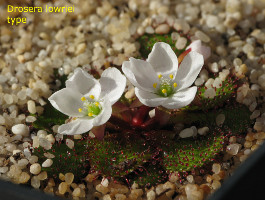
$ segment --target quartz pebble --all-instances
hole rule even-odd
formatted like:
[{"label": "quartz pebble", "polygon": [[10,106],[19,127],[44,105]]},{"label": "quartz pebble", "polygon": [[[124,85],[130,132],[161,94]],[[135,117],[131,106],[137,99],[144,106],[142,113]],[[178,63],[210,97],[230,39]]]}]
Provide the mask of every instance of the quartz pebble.
[{"label": "quartz pebble", "polygon": [[175,47],[178,49],[183,49],[186,45],[187,43],[187,39],[183,37],[179,37],[177,41],[176,42]]},{"label": "quartz pebble", "polygon": [[42,167],[46,167],[44,168],[50,167],[53,163],[54,162],[50,159],[46,159],[42,164]]},{"label": "quartz pebble", "polygon": [[33,100],[29,100],[27,103],[28,107],[28,110],[31,114],[35,114],[36,112],[36,106],[34,101]]},{"label": "quartz pebble", "polygon": [[219,126],[223,124],[225,120],[225,115],[223,114],[219,114],[216,118],[216,122],[217,126]]},{"label": "quartz pebble", "polygon": [[65,176],[65,182],[69,185],[73,182],[74,178],[74,174],[72,173],[66,173]]},{"label": "quartz pebble", "polygon": [[71,149],[75,148],[74,147],[74,141],[70,139],[66,139],[66,145]]},{"label": "quartz pebble", "polygon": [[212,88],[207,88],[204,93],[204,97],[206,98],[213,99],[216,95],[216,93],[214,89]]},{"label": "quartz pebble", "polygon": [[25,137],[29,136],[29,127],[23,124],[16,124],[18,125],[14,125],[12,128],[12,132],[17,135],[21,135]]},{"label": "quartz pebble", "polygon": [[[19,182],[20,184],[24,184],[28,182],[30,178],[30,175],[26,172],[22,172],[19,177]],[[34,180],[30,183],[36,186],[35,187],[35,188],[39,188],[39,187],[38,184],[37,186],[38,182],[37,180],[35,184],[35,177]]]},{"label": "quartz pebble", "polygon": [[115,200],[126,200],[126,195],[122,194],[115,194]]},{"label": "quartz pebble", "polygon": [[198,132],[200,135],[205,135],[209,132],[209,128],[207,127],[202,127],[204,128],[200,128],[199,127]]},{"label": "quartz pebble", "polygon": [[35,175],[39,174],[41,170],[41,167],[39,163],[35,163],[31,165],[30,168],[30,172]]},{"label": "quartz pebble", "polygon": [[219,173],[221,170],[221,165],[216,163],[214,163],[212,167],[212,171],[216,174],[220,174]]},{"label": "quartz pebble", "polygon": [[81,193],[81,189],[77,187],[78,188],[75,188],[72,194],[74,197],[79,197]]},{"label": "quartz pebble", "polygon": [[146,197],[147,195],[147,200],[155,200],[156,194],[153,190],[151,190],[147,192]]},{"label": "quartz pebble", "polygon": [[31,186],[36,189],[38,189],[40,186],[40,181],[37,176],[33,176],[31,179]]},{"label": "quartz pebble", "polygon": [[202,41],[206,43],[210,42],[210,37],[203,32],[201,31],[196,31],[195,34],[196,37]]},{"label": "quartz pebble", "polygon": [[265,132],[259,132],[255,134],[254,133],[254,138],[258,140],[264,140],[265,138]]},{"label": "quartz pebble", "polygon": [[160,24],[155,30],[156,33],[159,34],[167,34],[169,32],[170,28],[168,24]]},{"label": "quartz pebble", "polygon": [[58,190],[59,193],[63,195],[64,193],[65,195],[66,190],[67,192],[68,187],[67,183],[63,182],[62,181],[59,185]]},{"label": "quartz pebble", "polygon": [[240,149],[241,147],[241,145],[239,144],[231,144],[227,146],[226,150],[229,154],[234,155],[236,155]]},{"label": "quartz pebble", "polygon": [[107,178],[103,178],[101,182],[101,183],[104,187],[108,187],[109,182]]},{"label": "quartz pebble", "polygon": [[107,194],[109,191],[108,187],[105,187],[101,184],[99,184],[96,186],[96,190],[101,193],[103,194]]},{"label": "quartz pebble", "polygon": [[48,176],[46,171],[41,172],[40,174],[38,174],[37,178],[38,176],[38,179],[42,181],[43,180],[47,179]]},{"label": "quartz pebble", "polygon": [[179,133],[180,138],[181,137],[182,138],[186,138],[194,136],[194,130],[191,128],[187,128],[183,130]]}]

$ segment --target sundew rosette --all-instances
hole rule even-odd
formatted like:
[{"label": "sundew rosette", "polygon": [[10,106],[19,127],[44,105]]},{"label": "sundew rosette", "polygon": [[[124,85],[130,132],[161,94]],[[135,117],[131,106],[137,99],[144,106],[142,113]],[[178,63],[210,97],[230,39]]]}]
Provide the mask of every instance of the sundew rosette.
[{"label": "sundew rosette", "polygon": [[58,132],[61,134],[71,135],[80,134],[84,133],[90,130],[95,126],[99,126],[107,122],[111,115],[112,111],[112,106],[121,96],[125,88],[126,84],[126,80],[125,76],[121,74],[119,70],[115,68],[109,68],[104,71],[101,76],[99,80],[96,79],[81,68],[77,68],[74,73],[66,82],[66,87],[56,92],[48,99],[55,108],[66,115],[70,117],[67,123],[59,126]]},{"label": "sundew rosette", "polygon": [[142,104],[152,107],[162,106],[169,109],[177,109],[186,106],[192,102],[196,94],[197,90],[197,86],[190,87],[193,83],[198,75],[204,63],[204,59],[202,55],[194,51],[192,51],[185,56],[180,65],[178,65],[178,59],[176,55],[169,45],[162,42],[157,42],[154,46],[146,61],[130,57],[129,61],[125,61],[122,66],[122,69],[124,73],[130,81],[135,87],[135,93]]}]

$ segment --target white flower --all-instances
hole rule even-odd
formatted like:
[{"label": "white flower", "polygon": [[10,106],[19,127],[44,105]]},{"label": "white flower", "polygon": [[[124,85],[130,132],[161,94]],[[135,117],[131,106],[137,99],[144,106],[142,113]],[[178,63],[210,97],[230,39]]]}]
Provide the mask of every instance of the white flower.
[{"label": "white flower", "polygon": [[175,109],[183,107],[191,103],[194,98],[198,88],[196,86],[189,88],[193,83],[198,75],[204,63],[203,56],[196,52],[191,52],[185,56],[178,69],[178,59],[174,52],[168,44],[161,42],[155,44],[151,52],[148,57],[147,61],[131,58],[123,63],[122,68],[123,72],[134,86],[136,95],[143,104],[151,107],[155,107],[161,105],[166,108],[171,109]]},{"label": "white flower", "polygon": [[204,59],[205,60],[209,58],[211,54],[211,50],[210,47],[202,45],[202,44],[201,40],[196,40],[192,42],[186,49],[186,50],[191,49],[191,51],[195,51],[203,55]]},{"label": "white flower", "polygon": [[74,72],[73,76],[69,78],[66,82],[66,87],[54,93],[49,99],[52,105],[61,112],[69,116],[71,120],[69,123],[64,124],[59,127],[58,132],[61,134],[65,134],[69,135],[80,134],[84,133],[88,131],[94,126],[98,126],[104,124],[110,118],[112,111],[112,106],[121,96],[125,88],[126,84],[126,80],[125,76],[120,73],[120,71],[115,68],[109,68],[104,71],[101,76],[100,80],[97,80],[92,76],[79,67]]}]

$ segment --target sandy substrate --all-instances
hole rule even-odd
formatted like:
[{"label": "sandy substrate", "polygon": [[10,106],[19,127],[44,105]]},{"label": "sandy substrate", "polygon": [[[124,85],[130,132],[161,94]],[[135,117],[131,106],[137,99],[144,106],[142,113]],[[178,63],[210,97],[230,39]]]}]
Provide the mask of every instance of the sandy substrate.
[{"label": "sandy substrate", "polygon": [[[143,0],[115,1],[77,0],[61,1],[54,2],[55,6],[75,5],[75,13],[23,13],[22,16],[27,17],[28,24],[16,26],[6,25],[5,20],[7,15],[6,8],[8,1],[0,1],[0,100],[1,104],[0,127],[0,178],[18,183],[29,183],[35,188],[40,188],[46,192],[75,199],[100,199],[107,200],[114,199],[118,200],[129,199],[171,199],[180,200],[203,199],[220,187],[223,180],[261,144],[265,138],[265,6],[265,0],[193,0],[155,1]],[[76,67],[82,67],[87,70],[92,68],[101,73],[103,68],[114,65],[119,66],[130,57],[135,57],[139,55],[139,45],[135,39],[146,33],[168,33],[171,27],[175,30],[174,37],[179,38],[175,45],[179,47],[185,43],[185,38],[181,38],[176,32],[181,31],[190,35],[192,40],[199,39],[211,48],[212,54],[205,64],[210,71],[218,73],[220,77],[225,78],[226,70],[231,69],[240,77],[246,76],[247,82],[237,91],[237,101],[248,106],[252,113],[251,118],[255,120],[254,128],[250,126],[245,138],[231,137],[222,162],[211,164],[212,172],[203,173],[195,170],[180,182],[177,174],[172,174],[168,182],[149,189],[139,188],[135,183],[130,189],[126,186],[106,181],[94,180],[94,174],[89,174],[83,183],[73,183],[73,174],[61,175],[62,183],[57,183],[44,172],[40,172],[42,163],[38,163],[38,157],[32,156],[27,147],[34,140],[36,146],[41,145],[38,138],[44,138],[53,143],[57,137],[43,130],[32,132],[28,125],[37,119],[29,114],[41,114],[49,96],[61,85],[60,80],[54,80],[54,70],[59,70],[60,75],[70,75]],[[207,74],[202,73],[195,84],[199,85],[207,81],[211,85]],[[34,6],[46,6],[46,4],[36,0]],[[133,95],[133,91],[129,85],[127,95]],[[53,131],[57,132],[58,126],[54,126]],[[54,5],[48,2],[48,6]]]}]

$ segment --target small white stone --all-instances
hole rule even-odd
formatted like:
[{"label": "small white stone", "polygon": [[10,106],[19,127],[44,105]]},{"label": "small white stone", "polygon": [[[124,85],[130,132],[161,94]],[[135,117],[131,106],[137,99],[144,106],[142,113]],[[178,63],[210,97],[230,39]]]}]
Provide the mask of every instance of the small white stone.
[{"label": "small white stone", "polygon": [[13,99],[12,95],[8,94],[5,94],[4,97],[5,102],[8,104],[12,104],[13,103]]},{"label": "small white stone", "polygon": [[135,89],[133,86],[132,88],[128,90],[125,94],[125,97],[128,99],[130,99],[134,97],[135,95]]},{"label": "small white stone", "polygon": [[190,183],[194,183],[194,177],[192,175],[188,175],[187,177],[187,181]]},{"label": "small white stone", "polygon": [[180,36],[177,32],[172,32],[171,34],[171,38],[173,41],[177,41]]},{"label": "small white stone", "polygon": [[155,200],[156,194],[154,191],[155,190],[151,190],[149,191],[148,191],[146,195],[147,199],[148,200]]},{"label": "small white stone", "polygon": [[156,33],[159,34],[167,34],[169,32],[170,28],[168,24],[160,24],[155,30]]},{"label": "small white stone", "polygon": [[205,81],[201,78],[197,78],[195,82],[196,87],[197,86],[201,86],[204,82]]},{"label": "small white stone", "polygon": [[261,113],[260,110],[256,110],[251,114],[250,118],[251,120],[256,118],[260,116]]},{"label": "small white stone", "polygon": [[30,172],[35,175],[39,174],[41,170],[41,167],[39,163],[35,163],[31,165],[30,168]]},{"label": "small white stone", "polygon": [[145,32],[149,34],[153,34],[155,31],[152,26],[148,26],[147,28],[146,26]]},{"label": "small white stone", "polygon": [[205,92],[204,93],[204,97],[207,98],[213,99],[216,95],[216,93],[214,89],[212,88],[207,88]]},{"label": "small white stone", "polygon": [[213,83],[213,87],[217,88],[221,88],[222,84],[222,82],[220,78],[216,78]]},{"label": "small white stone", "polygon": [[214,80],[215,79],[212,78],[208,79],[206,83],[205,84],[205,85],[207,88],[211,88],[214,81]]},{"label": "small white stone", "polygon": [[201,31],[196,31],[195,34],[196,37],[199,37],[197,38],[206,43],[210,42],[210,37],[203,32]]},{"label": "small white stone", "polygon": [[30,156],[29,159],[30,164],[33,164],[37,162],[38,161],[38,157],[34,155],[32,156]]},{"label": "small white stone", "polygon": [[257,106],[257,102],[256,101],[254,102],[249,106],[249,109],[252,113],[254,111]]},{"label": "small white stone", "polygon": [[47,150],[51,149],[52,145],[51,142],[44,138],[39,138],[39,145],[45,149]]},{"label": "small white stone", "polygon": [[237,155],[238,151],[240,150],[241,146],[240,144],[231,144],[227,146],[226,150],[229,154],[233,155]]},{"label": "small white stone", "polygon": [[209,128],[207,127],[202,127],[204,128],[200,128],[199,127],[198,132],[200,135],[205,135],[209,132]]},{"label": "small white stone", "polygon": [[213,15],[208,15],[206,21],[207,26],[211,28],[212,28],[216,27],[219,23],[219,18],[217,16]]},{"label": "small white stone", "polygon": [[18,161],[18,166],[22,169],[26,167],[26,165],[30,162],[26,159],[24,158]]},{"label": "small white stone", "polygon": [[206,69],[202,69],[199,75],[201,79],[204,79],[202,80],[207,81],[209,77],[208,75],[208,71]]},{"label": "small white stone", "polygon": [[179,133],[179,135],[181,138],[185,138],[192,137],[194,134],[194,130],[191,128],[187,128],[183,130]]},{"label": "small white stone", "polygon": [[185,47],[187,43],[187,39],[184,37],[179,37],[177,41],[176,42],[175,46],[177,49],[181,49],[185,48]]},{"label": "small white stone", "polygon": [[35,114],[36,112],[36,106],[34,101],[32,100],[30,100],[27,102],[28,110],[31,114]]},{"label": "small white stone", "polygon": [[223,124],[225,120],[225,115],[223,114],[219,114],[216,118],[216,122],[217,126],[219,126]]},{"label": "small white stone", "polygon": [[196,136],[198,132],[196,126],[192,126],[191,128],[193,131],[193,136],[195,137]]},{"label": "small white stone", "polygon": [[71,149],[75,148],[74,147],[74,141],[70,139],[66,139],[66,145]]},{"label": "small white stone", "polygon": [[50,144],[54,144],[55,143],[55,139],[53,135],[54,134],[50,134],[46,136],[46,139],[50,142],[52,143]]},{"label": "small white stone", "polygon": [[26,118],[26,122],[31,123],[35,121],[36,121],[36,117],[32,116],[27,116]]},{"label": "small white stone", "polygon": [[217,163],[214,163],[212,167],[212,171],[216,174],[218,174],[221,170],[221,165]]},{"label": "small white stone", "polygon": [[8,167],[0,167],[0,173],[6,173],[8,171]]},{"label": "small white stone", "polygon": [[215,62],[210,65],[209,66],[210,71],[214,73],[217,73],[219,71],[218,64]]},{"label": "small white stone", "polygon": [[25,137],[29,136],[29,127],[23,124],[16,124],[18,125],[14,125],[11,130],[12,130],[13,133],[17,135],[21,135]]},{"label": "small white stone", "polygon": [[33,176],[31,180],[31,186],[36,189],[38,189],[40,186],[40,181],[38,177],[37,176]]},{"label": "small white stone", "polygon": [[181,19],[176,19],[174,25],[173,24],[174,29],[176,29],[178,31],[183,31],[184,35],[185,34],[190,30],[190,26],[185,20]]},{"label": "small white stone", "polygon": [[50,167],[53,163],[54,162],[50,159],[46,159],[42,164],[42,167]]},{"label": "small white stone", "polygon": [[149,111],[149,117],[151,118],[155,117],[155,109],[153,109]]},{"label": "small white stone", "polygon": [[108,187],[109,183],[108,179],[107,178],[103,178],[101,182],[101,183],[104,187]]}]

